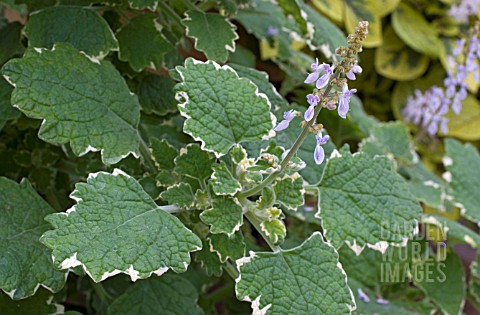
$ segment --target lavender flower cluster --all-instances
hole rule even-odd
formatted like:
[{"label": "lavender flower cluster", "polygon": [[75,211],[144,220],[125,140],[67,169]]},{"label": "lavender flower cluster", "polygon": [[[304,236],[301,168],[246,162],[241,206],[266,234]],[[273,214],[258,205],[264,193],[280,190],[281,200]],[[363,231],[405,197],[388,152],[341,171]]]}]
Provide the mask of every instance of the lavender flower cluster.
[{"label": "lavender flower cluster", "polygon": [[468,42],[464,39],[457,41],[457,46],[451,59],[456,60],[466,49],[465,59],[464,63],[460,64],[454,63],[451,70],[447,72],[447,76],[444,80],[444,89],[433,85],[430,89],[423,93],[418,89],[414,91],[414,95],[408,97],[406,106],[403,110],[404,120],[415,124],[426,130],[429,135],[433,136],[438,132],[439,126],[443,133],[448,133],[448,118],[444,117],[451,105],[452,111],[458,115],[461,110],[463,101],[467,96],[467,87],[466,80],[468,75],[472,74],[476,82],[480,82],[478,60],[480,60],[480,42],[478,36],[473,36]]},{"label": "lavender flower cluster", "polygon": [[[348,88],[347,79],[352,80],[356,79],[355,74],[362,73],[362,68],[357,64],[356,55],[363,50],[361,43],[365,38],[368,31],[368,22],[360,22],[354,34],[349,35],[348,39],[349,47],[339,47],[336,52],[339,56],[343,57],[342,62],[332,65],[324,63],[320,64],[317,58],[315,63],[311,64],[311,70],[304,82],[308,84],[315,84],[316,89],[312,93],[307,95],[308,108],[303,115],[304,120],[303,125],[315,134],[316,140],[316,146],[314,152],[314,159],[316,164],[321,164],[325,158],[325,154],[322,145],[326,144],[329,139],[328,135],[322,136],[322,132],[323,124],[316,125],[315,122],[317,116],[320,111],[317,106],[331,110],[338,108],[338,113],[341,118],[345,119],[349,109],[350,98],[357,90]],[[281,131],[287,128],[292,120],[297,116],[303,116],[300,112],[291,110],[284,112],[284,118],[274,129],[276,132]],[[341,91],[330,92],[333,86],[337,86]],[[346,78],[340,78],[340,74],[344,74]]]},{"label": "lavender flower cluster", "polygon": [[449,15],[453,17],[457,20],[465,23],[469,21],[468,20],[469,16],[473,16],[477,14],[480,8],[480,0],[461,0],[456,4],[452,5],[449,11]]}]

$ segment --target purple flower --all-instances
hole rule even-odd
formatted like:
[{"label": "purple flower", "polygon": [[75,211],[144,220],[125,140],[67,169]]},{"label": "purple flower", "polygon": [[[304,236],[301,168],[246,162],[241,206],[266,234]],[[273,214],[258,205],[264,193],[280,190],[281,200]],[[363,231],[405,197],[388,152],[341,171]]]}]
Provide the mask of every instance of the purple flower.
[{"label": "purple flower", "polygon": [[307,100],[310,105],[304,115],[305,121],[309,122],[313,117],[314,113],[315,106],[317,105],[320,100],[318,96],[312,94],[308,94],[307,96]]},{"label": "purple flower", "polygon": [[460,39],[456,41],[456,45],[457,45],[455,49],[454,49],[452,53],[455,57],[459,55],[462,51],[464,47],[465,43],[465,39]]},{"label": "purple flower", "polygon": [[266,35],[267,34],[269,36],[273,37],[278,35],[279,33],[279,29],[273,26],[269,25],[267,29]]},{"label": "purple flower", "polygon": [[[404,119],[422,127],[432,136],[438,132],[439,127],[445,135],[448,131],[448,119],[443,116],[449,111],[450,99],[447,95],[448,89],[445,93],[443,89],[433,86],[423,94],[419,90],[415,90],[415,97],[409,97],[406,106],[403,111]],[[452,108],[455,108],[456,104],[452,104]]]},{"label": "purple flower", "polygon": [[291,110],[284,112],[284,120],[283,120],[273,129],[276,131],[281,131],[285,129],[289,126],[289,124],[293,119],[296,115],[296,111],[292,110]]},{"label": "purple flower", "polygon": [[[333,73],[333,67],[327,64],[323,63],[320,66],[318,63],[318,58],[317,58],[315,63],[311,65],[311,70],[312,68],[313,72],[309,74],[304,82],[305,83],[310,84],[316,81],[316,89],[320,89],[324,87],[328,84],[330,78]],[[324,73],[321,77],[319,76],[323,73]]]},{"label": "purple flower", "polygon": [[366,293],[360,288],[358,288],[358,298],[366,303],[369,303],[370,301],[370,299]]},{"label": "purple flower", "polygon": [[346,77],[351,80],[356,80],[355,73],[362,73],[363,69],[357,64],[355,64],[352,68],[351,70],[346,73]]},{"label": "purple flower", "polygon": [[316,164],[319,165],[323,162],[325,157],[325,153],[323,148],[322,145],[323,145],[329,140],[329,136],[327,135],[326,134],[323,138],[321,132],[318,132],[320,133],[316,135],[316,145],[314,153],[314,159]]},{"label": "purple flower", "polygon": [[376,301],[377,304],[384,305],[388,305],[391,303],[387,300],[382,298],[377,298]]},{"label": "purple flower", "polygon": [[339,97],[339,100],[338,113],[340,117],[345,119],[347,114],[349,110],[349,104],[351,96],[358,90],[354,89],[349,90],[347,84],[344,84],[342,92]]}]

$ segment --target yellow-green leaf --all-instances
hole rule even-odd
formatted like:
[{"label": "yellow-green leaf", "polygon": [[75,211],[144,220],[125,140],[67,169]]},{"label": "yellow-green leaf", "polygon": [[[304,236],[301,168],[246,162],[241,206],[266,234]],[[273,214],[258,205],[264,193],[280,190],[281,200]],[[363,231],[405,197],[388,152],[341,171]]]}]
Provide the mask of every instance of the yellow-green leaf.
[{"label": "yellow-green leaf", "polygon": [[387,78],[400,81],[408,81],[419,77],[427,70],[429,63],[429,58],[414,51],[407,47],[397,36],[392,28],[388,27],[385,31],[383,41],[383,45],[376,49],[374,64],[376,71]]},{"label": "yellow-green leaf", "polygon": [[431,57],[438,57],[440,52],[441,43],[438,37],[438,31],[425,19],[423,15],[413,8],[402,2],[393,13],[392,16],[392,25],[399,37],[410,47],[416,51]]},{"label": "yellow-green leaf", "polygon": [[355,28],[360,21],[369,21],[368,31],[368,35],[363,44],[366,47],[379,47],[382,43],[382,29],[381,20],[378,12],[380,7],[375,0],[345,0],[345,26],[348,33],[354,33]]},{"label": "yellow-green leaf", "polygon": [[337,23],[342,23],[344,19],[343,13],[344,11],[344,5],[343,1],[333,0],[313,0],[312,3],[315,8],[324,15],[328,17],[332,20]]},{"label": "yellow-green leaf", "polygon": [[468,95],[466,99],[463,101],[463,105],[459,115],[457,115],[451,111],[448,112],[446,116],[449,120],[448,127],[448,131],[447,135],[456,137],[463,140],[476,140],[480,139],[480,105],[478,101],[472,95]]}]

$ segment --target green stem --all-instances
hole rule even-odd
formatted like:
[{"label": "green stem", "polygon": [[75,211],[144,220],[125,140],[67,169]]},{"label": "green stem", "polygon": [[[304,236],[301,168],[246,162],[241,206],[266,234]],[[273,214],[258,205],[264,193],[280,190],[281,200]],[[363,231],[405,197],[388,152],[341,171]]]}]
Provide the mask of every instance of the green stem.
[{"label": "green stem", "polygon": [[234,281],[236,279],[239,277],[239,273],[235,266],[229,261],[228,260],[224,263],[226,264],[223,266],[224,269]]},{"label": "green stem", "polygon": [[105,289],[101,283],[93,283],[92,286],[93,289],[97,295],[102,300],[108,302],[106,303],[111,303],[114,299]]},{"label": "green stem", "polygon": [[183,29],[183,25],[181,23],[181,17],[165,2],[167,1],[159,1],[158,3],[158,7],[161,8],[164,13],[168,16],[178,25]]},{"label": "green stem", "polygon": [[[259,193],[279,175],[286,167],[298,150],[303,143],[306,137],[309,133],[310,127],[315,123],[318,116],[323,106],[320,105],[315,108],[314,116],[305,126],[288,153],[285,157],[281,164],[280,169],[272,173],[266,178],[258,185],[252,188],[237,194],[237,198],[245,198]],[[326,100],[332,88],[332,84],[329,84],[323,94],[322,100]],[[339,71],[336,71],[331,81],[331,82],[335,80],[339,77],[340,73]]]},{"label": "green stem", "polygon": [[45,197],[49,204],[57,211],[61,211],[62,209],[62,207],[53,189],[49,188],[46,192]]},{"label": "green stem", "polygon": [[140,149],[140,153],[142,157],[144,164],[149,172],[154,174],[157,173],[157,169],[153,160],[152,159],[150,151],[148,146],[145,141],[141,138],[140,133],[138,136],[140,144],[139,149]]}]

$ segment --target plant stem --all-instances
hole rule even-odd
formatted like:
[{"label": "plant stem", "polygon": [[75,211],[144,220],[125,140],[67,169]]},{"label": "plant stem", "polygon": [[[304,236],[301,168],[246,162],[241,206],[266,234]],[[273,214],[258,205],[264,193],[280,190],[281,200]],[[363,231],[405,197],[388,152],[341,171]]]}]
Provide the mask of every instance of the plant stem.
[{"label": "plant stem", "polygon": [[[271,183],[286,167],[298,150],[303,143],[305,139],[309,132],[310,127],[315,123],[318,116],[323,106],[319,105],[315,107],[314,116],[305,126],[302,131],[281,163],[280,169],[272,173],[266,178],[258,185],[252,188],[237,194],[237,198],[246,198],[253,195],[257,194],[262,191],[264,187]],[[330,83],[327,87],[322,96],[322,102],[325,102],[326,98],[329,94],[332,88],[332,84]],[[341,73],[339,71],[335,71],[334,75],[331,82],[337,79]]]},{"label": "plant stem", "polygon": [[138,134],[140,145],[139,147],[141,156],[143,160],[144,164],[149,172],[152,173],[156,173],[157,171],[155,164],[152,159],[149,148],[145,141],[141,138],[140,134]]},{"label": "plant stem", "polygon": [[227,260],[224,265],[223,267],[224,269],[234,281],[236,279],[239,277],[239,273],[235,266],[229,261]]},{"label": "plant stem", "polygon": [[92,283],[92,287],[95,292],[100,298],[102,300],[108,302],[106,303],[111,303],[114,299],[105,289],[101,283]]},{"label": "plant stem", "polygon": [[158,3],[158,7],[161,8],[166,15],[171,17],[172,20],[183,29],[183,25],[181,23],[181,17],[170,7],[166,1],[159,1]]}]

